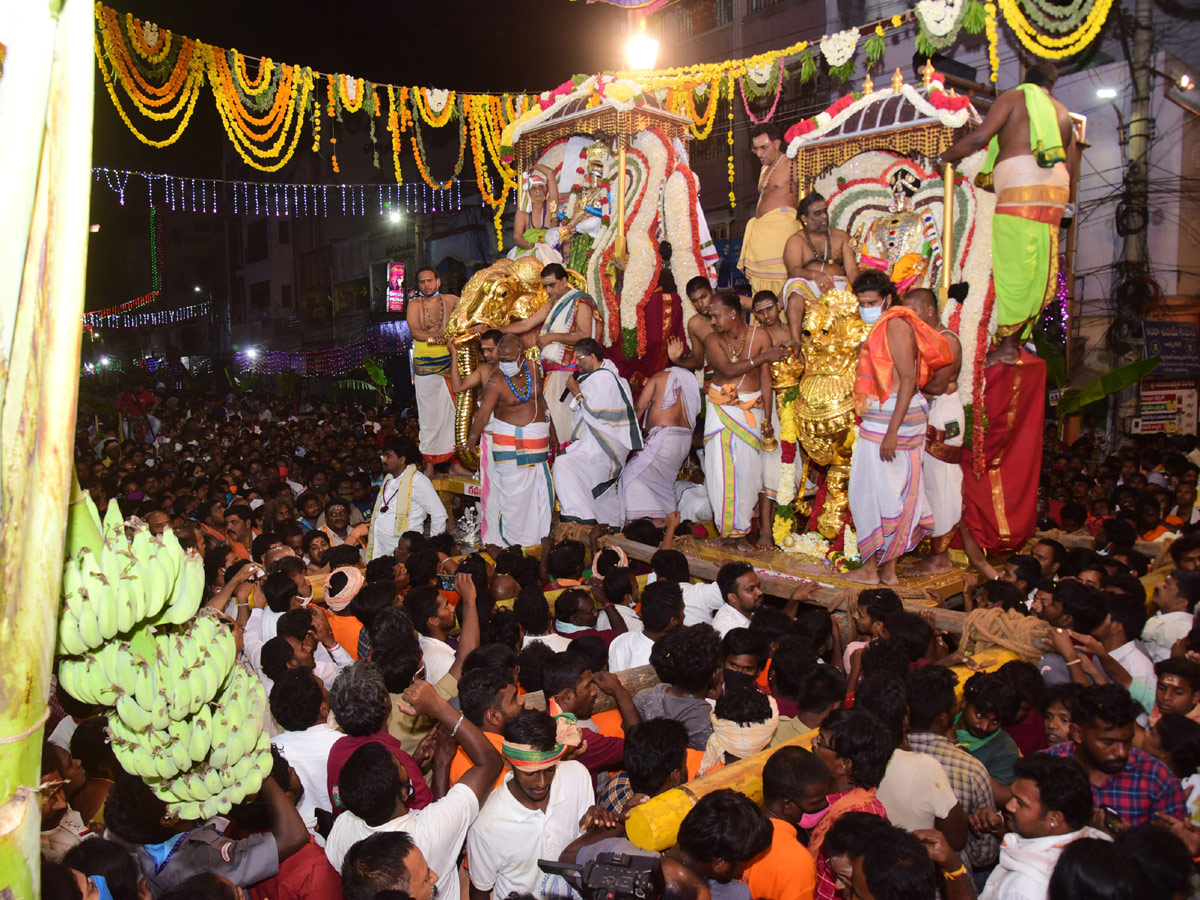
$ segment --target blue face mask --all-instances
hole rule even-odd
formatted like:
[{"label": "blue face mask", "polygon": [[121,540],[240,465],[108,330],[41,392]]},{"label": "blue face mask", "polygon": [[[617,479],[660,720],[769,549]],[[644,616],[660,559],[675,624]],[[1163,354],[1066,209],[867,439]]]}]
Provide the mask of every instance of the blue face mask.
[{"label": "blue face mask", "polygon": [[866,324],[873,324],[877,322],[881,316],[883,311],[882,306],[864,307],[860,306],[859,311],[860,317]]}]

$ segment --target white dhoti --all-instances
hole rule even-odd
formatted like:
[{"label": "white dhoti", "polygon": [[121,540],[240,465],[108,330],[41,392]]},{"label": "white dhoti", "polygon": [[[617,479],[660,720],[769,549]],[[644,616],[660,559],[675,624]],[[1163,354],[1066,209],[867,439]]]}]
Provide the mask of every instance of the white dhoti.
[{"label": "white dhoti", "polygon": [[676,481],[674,488],[676,503],[676,508],[679,512],[682,520],[694,522],[705,522],[714,520],[714,516],[709,498],[704,485],[694,483],[690,481]]},{"label": "white dhoti", "polygon": [[590,524],[607,524],[617,529],[623,526],[618,484],[623,467],[631,452],[643,447],[627,380],[621,378],[611,360],[605,360],[598,369],[582,378],[574,412],[575,417],[569,447],[555,460],[552,471],[562,521]]},{"label": "white dhoti", "polygon": [[897,436],[897,446],[894,459],[887,463],[880,458],[879,449],[895,408],[896,396],[894,392],[883,405],[871,398],[862,418],[852,458],[848,492],[850,508],[862,559],[877,556],[880,564],[893,560],[914,548],[933,529],[933,517],[921,483],[921,464],[929,404],[918,391],[912,399]]},{"label": "white dhoti", "polygon": [[709,392],[705,421],[704,447],[705,451],[703,467],[707,492],[719,532],[724,537],[738,537],[748,534],[763,483],[763,463],[760,437],[763,412],[760,392],[738,392],[738,405],[721,405],[714,401],[715,388]]},{"label": "white dhoti", "polygon": [[619,484],[622,524],[640,518],[662,518],[676,509],[675,483],[681,468],[691,451],[693,430],[682,426],[657,426],[648,434],[643,450],[631,459],[622,472]]},{"label": "white dhoti", "polygon": [[574,416],[569,393],[566,402],[559,399],[567,388],[567,381],[574,372],[570,370],[554,369],[547,372],[544,379],[544,395],[551,420],[554,425],[557,438],[562,445],[570,440]]},{"label": "white dhoti", "polygon": [[450,386],[449,375],[450,355],[447,346],[415,340],[413,351],[414,390],[416,399],[419,429],[419,448],[427,463],[440,463],[449,460],[455,453],[455,398]]},{"label": "white dhoti", "polygon": [[[779,483],[781,468],[782,443],[777,441],[775,450],[768,452],[764,450],[762,454],[764,491],[767,497],[773,500],[776,499]],[[777,439],[782,429],[776,404],[771,403],[771,420],[775,435]]]},{"label": "white dhoti", "polygon": [[[802,277],[791,277],[785,283],[780,298],[781,303],[786,312],[788,299],[795,293],[800,294],[806,303],[819,299],[823,292],[815,280]],[[848,290],[850,286],[848,280],[843,276],[831,276],[835,290]]]},{"label": "white dhoti", "polygon": [[518,426],[493,418],[490,424],[490,458],[485,478],[481,476],[481,502],[483,507],[485,528],[495,527],[494,542],[506,546],[537,546],[549,532],[554,499],[554,486],[551,479],[549,460],[549,423],[535,422],[527,426]]},{"label": "white dhoti", "polygon": [[959,392],[934,396],[930,401],[925,443],[921,466],[923,489],[933,516],[932,537],[932,549],[934,553],[946,552],[958,529],[962,514],[962,485],[963,475],[961,464],[964,423],[964,412]]},{"label": "white dhoti", "polygon": [[481,493],[481,543],[486,544],[500,544],[499,523],[501,503],[498,494],[489,500],[495,463],[492,457],[492,427],[495,419],[491,419],[481,435],[479,456],[480,470],[479,478]]}]

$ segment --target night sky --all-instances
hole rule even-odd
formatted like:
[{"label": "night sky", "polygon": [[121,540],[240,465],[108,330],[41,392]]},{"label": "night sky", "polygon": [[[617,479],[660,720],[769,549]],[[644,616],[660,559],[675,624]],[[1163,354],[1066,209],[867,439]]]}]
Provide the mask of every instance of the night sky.
[{"label": "night sky", "polygon": [[[383,83],[416,84],[474,92],[537,91],[553,88],[575,73],[615,68],[622,64],[622,46],[596,39],[598,34],[610,34],[626,13],[613,7],[576,0],[404,0],[368,3],[351,0],[279,2],[264,0],[189,0],[183,3],[158,0],[110,0],[114,8],[206,42],[252,55],[268,55],[279,61],[308,65],[321,72],[343,72]],[[206,84],[191,122],[177,146],[160,150],[142,146],[121,123],[97,77],[94,161],[96,165],[198,176],[219,176],[221,145],[227,142]],[[261,180],[267,177],[242,167],[239,177]],[[307,143],[307,133],[297,152],[298,159]]]}]

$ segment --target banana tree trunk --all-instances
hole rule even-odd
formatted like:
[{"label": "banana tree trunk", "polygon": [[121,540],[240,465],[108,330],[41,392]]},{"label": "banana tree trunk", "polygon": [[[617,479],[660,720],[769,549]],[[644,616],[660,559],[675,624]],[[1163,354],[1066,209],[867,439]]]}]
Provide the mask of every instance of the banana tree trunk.
[{"label": "banana tree trunk", "polygon": [[6,5],[0,12],[0,41],[6,49],[0,83],[0,122],[6,138],[0,145],[0,348],[0,645],[0,886],[0,895],[34,899],[38,894],[40,758],[61,574],[78,380],[90,193],[93,98],[92,6],[82,0],[32,0]]}]

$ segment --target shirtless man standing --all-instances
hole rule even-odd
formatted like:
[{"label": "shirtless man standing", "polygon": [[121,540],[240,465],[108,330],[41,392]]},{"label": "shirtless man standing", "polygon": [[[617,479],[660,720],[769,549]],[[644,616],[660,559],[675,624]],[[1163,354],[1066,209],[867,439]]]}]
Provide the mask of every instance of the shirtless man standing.
[{"label": "shirtless man standing", "polygon": [[673,336],[669,339],[667,345],[668,356],[672,364],[694,370],[704,370],[705,366],[704,341],[712,330],[708,317],[708,312],[713,293],[711,286],[706,277],[698,275],[692,278],[687,284],[684,290],[698,312],[687,321],[686,328],[691,351],[685,354],[683,342]]},{"label": "shirtless man standing", "polygon": [[1029,67],[1021,85],[1000,95],[981,124],[946,150],[940,161],[953,164],[987,146],[989,155],[980,174],[993,174],[996,203],[992,226],[992,258],[1006,263],[993,268],[997,316],[996,340],[1004,344],[995,361],[1016,363],[1022,338],[1041,309],[1049,286],[1057,278],[1057,251],[1051,239],[1059,228],[1069,198],[1075,160],[1073,123],[1068,109],[1051,95],[1058,73],[1053,64],[1044,61]]},{"label": "shirtless man standing", "polygon": [[830,227],[827,200],[815,191],[805,196],[798,207],[803,229],[788,239],[783,256],[789,280],[783,291],[784,303],[793,340],[799,343],[806,302],[831,289],[848,289],[857,277],[859,271],[856,256],[848,232]]},{"label": "shirtless man standing", "polygon": [[[768,291],[761,291],[753,297],[753,315],[770,337],[773,345],[791,344],[791,335],[788,326],[780,319],[780,305],[776,295]],[[763,474],[764,488],[761,498],[760,518],[763,523],[773,523],[781,466],[782,445],[777,445],[773,451],[763,451]],[[764,390],[763,401],[770,413],[769,420],[764,411],[763,437],[777,433],[781,427],[773,394],[768,395]],[[765,527],[760,533],[758,544],[760,549],[769,549],[773,544],[772,527]]]},{"label": "shirtless man standing", "polygon": [[931,290],[915,288],[904,296],[903,305],[914,311],[923,322],[946,339],[953,358],[951,363],[935,370],[921,392],[930,401],[922,463],[922,486],[933,513],[932,554],[914,567],[913,574],[937,574],[951,571],[952,566],[948,550],[960,523],[962,512],[962,471],[961,464],[964,423],[963,407],[957,387],[962,358],[961,344],[957,334],[939,323],[936,298]]},{"label": "shirtless man standing", "polygon": [[[485,471],[481,473],[484,520],[497,522],[499,543],[508,546],[535,546],[549,533],[554,495],[549,464],[550,446],[558,444],[548,417],[542,380],[535,364],[524,358],[522,341],[517,335],[505,335],[499,342],[497,367],[486,384],[481,405],[474,418],[468,441],[472,448],[477,447],[486,425],[491,437],[491,457]],[[490,507],[498,505],[498,514]]]},{"label": "shirtless man standing", "polygon": [[[704,470],[706,486],[719,531],[724,538],[742,538],[749,532],[755,505],[763,485],[763,457],[760,438],[764,399],[771,394],[770,364],[782,358],[782,347],[771,347],[771,338],[763,329],[745,324],[739,299],[729,291],[715,293],[708,310],[713,332],[705,340],[705,354],[714,371],[713,382],[706,393],[708,399],[704,432]],[[770,531],[770,523],[760,525]]]},{"label": "shirtless man standing", "polygon": [[[452,358],[446,342],[445,329],[458,299],[456,295],[440,293],[440,277],[433,267],[425,266],[417,272],[418,295],[408,306],[406,318],[413,340],[413,373],[419,425],[419,449],[425,459],[425,477],[433,477],[435,465],[451,460],[455,452],[454,422],[455,418],[455,401],[450,378]],[[452,468],[458,474],[471,474],[455,464]]]},{"label": "shirtless man standing", "polygon": [[692,439],[700,404],[700,392],[696,379],[689,370],[675,365],[652,376],[646,383],[636,401],[635,413],[646,434],[643,449],[630,457],[622,471],[619,485],[622,519],[624,523],[640,518],[650,518],[660,525],[676,507],[675,484],[680,470],[692,450]]},{"label": "shirtless man standing", "polygon": [[[452,390],[456,395],[471,389],[483,389],[496,369],[498,345],[503,335],[498,329],[490,329],[480,334],[479,343],[481,359],[476,369],[465,377],[459,376],[457,365],[451,365],[450,376]],[[461,335],[449,338],[448,347],[456,355],[459,345],[464,339]]]},{"label": "shirtless man standing", "polygon": [[774,123],[764,123],[754,127],[751,133],[751,148],[762,165],[759,181],[759,193],[755,216],[746,223],[739,267],[750,281],[753,292],[768,290],[780,294],[787,275],[783,251],[789,240],[797,231],[796,212],[798,193],[794,161],[788,159],[783,149],[780,131]]}]

